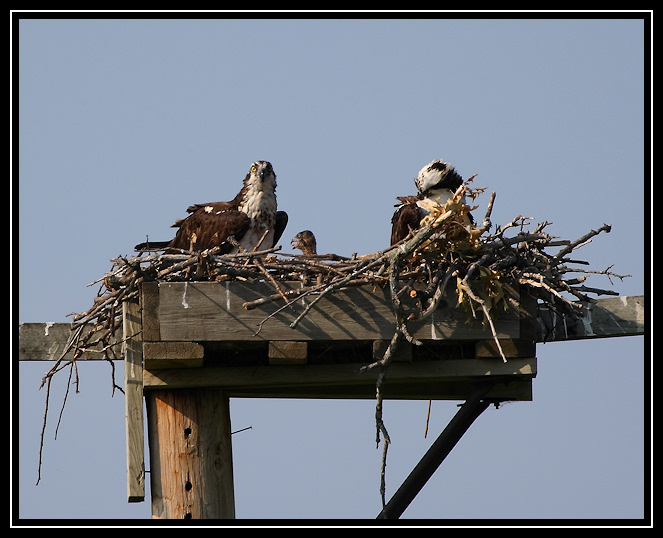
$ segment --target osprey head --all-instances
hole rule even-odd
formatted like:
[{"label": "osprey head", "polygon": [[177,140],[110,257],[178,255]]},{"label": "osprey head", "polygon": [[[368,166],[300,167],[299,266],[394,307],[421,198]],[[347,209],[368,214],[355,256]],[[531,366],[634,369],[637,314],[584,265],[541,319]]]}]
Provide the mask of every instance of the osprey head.
[{"label": "osprey head", "polygon": [[449,163],[439,160],[435,160],[422,168],[419,172],[414,181],[419,194],[423,194],[431,189],[436,189],[447,188],[454,192],[462,185],[463,181],[462,177],[458,174],[453,166]]},{"label": "osprey head", "polygon": [[250,170],[245,179],[245,185],[252,187],[261,191],[263,186],[276,187],[276,176],[270,162],[264,161],[256,161],[251,166]]},{"label": "osprey head", "polygon": [[314,234],[309,230],[305,230],[300,232],[291,240],[291,247],[301,250],[304,255],[317,255],[316,240]]}]

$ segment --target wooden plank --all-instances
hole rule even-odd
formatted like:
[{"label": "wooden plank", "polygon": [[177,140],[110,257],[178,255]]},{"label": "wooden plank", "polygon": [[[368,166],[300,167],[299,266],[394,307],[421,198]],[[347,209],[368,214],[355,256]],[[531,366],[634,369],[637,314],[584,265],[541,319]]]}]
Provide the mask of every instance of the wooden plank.
[{"label": "wooden plank", "polygon": [[[45,323],[19,323],[19,332],[18,353],[20,361],[32,361],[39,360],[54,361],[60,358],[61,354],[69,338],[71,323]],[[76,360],[96,360],[104,358],[100,353],[86,352]],[[65,357],[66,360],[73,358],[73,353],[69,352]],[[101,344],[91,349],[101,349]],[[112,343],[117,343],[116,339],[111,339]]]},{"label": "wooden plank", "polygon": [[123,303],[123,321],[125,389],[127,480],[127,492],[128,502],[140,502],[144,500],[145,494],[144,430],[143,417],[143,365],[140,311],[138,302],[131,301]]},{"label": "wooden plank", "polygon": [[[352,399],[375,400],[375,385],[368,386],[350,385],[345,387],[333,386],[323,386],[316,388],[308,386],[296,386],[280,387],[276,390],[271,391],[264,388],[255,389],[250,387],[233,390],[231,397],[254,398],[329,399]],[[464,381],[432,382],[428,383],[394,382],[390,380],[383,388],[384,400],[438,400],[453,401],[466,400],[472,393],[475,384],[471,381]],[[532,379],[519,379],[513,380],[500,380],[490,391],[487,397],[499,401],[532,401]]]},{"label": "wooden plank", "polygon": [[144,365],[146,369],[165,368],[198,367],[203,366],[204,356],[204,349],[202,345],[194,342],[143,342],[143,353]]},{"label": "wooden plank", "polygon": [[[345,398],[374,398],[377,371],[360,372],[361,363],[311,364],[273,367],[268,365],[207,367],[202,369],[176,369],[144,371],[144,389],[212,387],[222,388],[230,396],[282,397]],[[489,376],[502,380],[505,386],[500,389],[502,395],[508,394],[510,383],[515,387],[519,381],[529,381],[536,376],[536,358],[514,358],[505,363],[500,359],[446,360],[411,362],[394,362],[390,364],[385,393],[385,398],[402,399],[457,399],[470,392],[472,384]],[[521,399],[523,387],[516,387],[511,398]]]},{"label": "wooden plank", "polygon": [[[546,307],[539,305],[537,315],[534,319],[534,339],[538,342],[639,335],[643,335],[645,330],[645,306],[644,295],[598,299],[591,309],[589,317],[579,320],[571,320],[563,316],[556,316]],[[70,323],[19,323],[18,360],[58,360],[69,336]],[[455,309],[456,320],[448,311],[448,307],[435,314],[433,324],[418,327],[415,334],[421,340],[451,340],[455,339],[486,340],[491,338],[479,325],[463,328],[465,321],[461,309]],[[254,336],[258,325],[271,311],[265,310],[249,318],[243,308],[235,308],[238,297],[231,294],[232,312],[226,312],[230,330],[225,333],[223,326],[215,325],[211,335],[202,335],[197,330],[198,341],[207,341],[211,338],[217,338],[221,341],[233,340],[241,342],[244,337],[254,341],[264,340],[268,331],[261,331]],[[383,311],[379,323],[375,321],[377,313],[362,320],[360,309],[354,314],[345,314],[345,321],[349,325],[342,325],[341,319],[327,321],[327,326],[333,323],[339,340],[345,340],[360,336],[370,336],[369,340],[389,340],[393,334],[393,318],[387,315],[390,311]],[[303,331],[290,329],[289,325],[295,314],[291,312],[283,315],[278,324],[269,327],[274,340],[313,340],[315,335],[326,341],[329,334],[320,331],[315,334],[310,325]],[[156,339],[160,338],[157,327],[159,308],[157,299],[151,298],[151,307],[144,306],[143,311],[151,338]],[[80,359],[98,360],[103,357],[97,353],[86,353]],[[207,328],[215,321],[201,318],[199,322]],[[196,323],[195,317],[187,320],[187,328]],[[521,322],[520,337],[527,336]],[[504,333],[514,332],[503,327],[502,338]],[[386,299],[382,307],[389,309]],[[168,324],[178,323],[175,317]],[[187,334],[187,340],[193,340],[187,330]],[[375,333],[370,330],[371,325],[375,326]],[[325,313],[318,312],[318,319]],[[506,320],[498,320],[498,325]],[[217,283],[208,283],[214,285],[223,286]]]},{"label": "wooden plank", "polygon": [[520,339],[524,342],[536,342],[537,327],[538,321],[536,316],[538,309],[537,304],[538,300],[527,288],[523,287],[520,290],[520,306],[521,310],[520,315]]},{"label": "wooden plank", "polygon": [[151,469],[152,517],[156,519],[227,519],[235,517],[230,418],[228,396],[221,390],[200,388],[185,390],[157,390],[146,394]]},{"label": "wooden plank", "polygon": [[546,307],[540,305],[538,315],[537,342],[559,341],[606,337],[644,335],[645,313],[645,303],[644,296],[640,296],[628,296],[601,298],[591,305],[588,314],[581,319],[575,320],[565,316],[557,315]]},{"label": "wooden plank", "polygon": [[[274,293],[268,284],[246,284],[239,282],[159,283],[159,320],[161,339],[183,341],[337,340],[390,340],[394,332],[394,316],[388,290],[369,286],[350,288],[330,294],[317,302],[294,330],[289,326],[313,298],[302,298],[290,308],[273,314],[283,304],[276,301],[248,311],[242,304]],[[425,320],[408,324],[411,334],[422,340],[437,340],[446,339],[467,340],[487,338],[487,331],[479,322],[467,323],[465,312],[454,305],[443,304],[434,314]],[[500,338],[518,338],[520,329],[518,314],[512,308],[495,321],[496,330]],[[299,283],[283,283],[284,288],[294,289]]]},{"label": "wooden plank", "polygon": [[268,354],[269,364],[275,365],[288,364],[305,364],[307,361],[307,342],[291,341],[273,341],[269,343]]},{"label": "wooden plank", "polygon": [[160,341],[159,314],[159,282],[143,282],[141,285],[141,302],[143,325],[143,341]]},{"label": "wooden plank", "polygon": [[[500,340],[500,345],[505,357],[509,358],[535,356],[536,343],[532,341],[519,339],[517,340]],[[481,340],[476,343],[475,348],[475,358],[501,358],[500,352],[495,341],[491,340]]]}]

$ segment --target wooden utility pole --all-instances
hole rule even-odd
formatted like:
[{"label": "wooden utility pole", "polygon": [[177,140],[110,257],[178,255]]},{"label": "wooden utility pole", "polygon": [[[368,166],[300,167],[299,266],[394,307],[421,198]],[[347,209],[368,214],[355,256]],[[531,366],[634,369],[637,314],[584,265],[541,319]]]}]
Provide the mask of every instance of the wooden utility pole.
[{"label": "wooden utility pole", "polygon": [[200,389],[160,390],[151,391],[146,394],[150,456],[150,479],[152,495],[152,517],[162,519],[231,519],[235,516],[229,402],[228,394],[218,389]]}]

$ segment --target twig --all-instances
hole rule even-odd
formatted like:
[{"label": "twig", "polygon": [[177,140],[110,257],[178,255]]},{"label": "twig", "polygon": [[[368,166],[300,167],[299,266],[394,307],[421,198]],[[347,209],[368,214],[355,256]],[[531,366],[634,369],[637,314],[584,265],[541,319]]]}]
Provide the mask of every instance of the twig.
[{"label": "twig", "polygon": [[43,454],[44,438],[46,428],[49,403],[50,395],[50,389],[52,378],[50,375],[46,380],[46,392],[44,412],[42,420],[42,427],[40,433],[40,441],[39,448],[38,465],[37,480],[35,485],[38,485],[41,479],[42,458]]},{"label": "twig", "polygon": [[492,212],[494,202],[496,195],[495,191],[493,191],[490,196],[486,211],[482,225],[481,231],[487,231],[491,226],[491,219],[490,219]]},{"label": "twig", "polygon": [[596,230],[592,230],[575,241],[572,242],[567,246],[559,251],[553,258],[559,259],[576,248],[585,244],[593,237],[604,231],[608,234],[611,230],[611,225],[605,224]]},{"label": "twig", "polygon": [[255,264],[265,276],[272,284],[282,299],[287,302],[288,300],[284,292],[281,287],[271,274],[267,271],[262,263],[259,258],[255,258],[254,261]]},{"label": "twig", "polygon": [[325,287],[315,299],[305,307],[305,309],[289,326],[294,329],[301,320],[320,299],[328,293],[340,288],[357,276],[364,273],[373,267],[383,262],[382,258],[373,261],[358,269],[346,277],[333,282]]},{"label": "twig", "polygon": [[432,400],[428,400],[428,407],[426,419],[424,435],[424,438],[427,438],[427,435],[429,424],[430,415]]}]

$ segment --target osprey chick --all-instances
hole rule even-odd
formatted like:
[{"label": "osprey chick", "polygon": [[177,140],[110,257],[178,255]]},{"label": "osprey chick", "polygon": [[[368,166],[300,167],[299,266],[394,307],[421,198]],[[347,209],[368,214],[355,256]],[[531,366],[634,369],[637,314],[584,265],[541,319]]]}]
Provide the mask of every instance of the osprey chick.
[{"label": "osprey chick", "polygon": [[308,256],[312,256],[317,255],[316,239],[313,233],[309,230],[305,230],[300,232],[292,239],[291,244],[292,248],[298,249],[302,251],[303,255]]},{"label": "osprey chick", "polygon": [[134,247],[136,251],[146,250],[179,249],[191,251],[200,251],[219,246],[221,254],[238,252],[238,248],[228,239],[232,236],[243,250],[251,251],[256,248],[263,249],[272,248],[280,238],[287,223],[288,217],[284,211],[277,211],[276,192],[276,177],[272,165],[266,161],[255,161],[243,181],[243,186],[234,199],[228,202],[215,202],[204,204],[195,204],[187,208],[188,217],[175,221],[172,227],[178,228],[176,235],[170,242],[145,242]]}]

